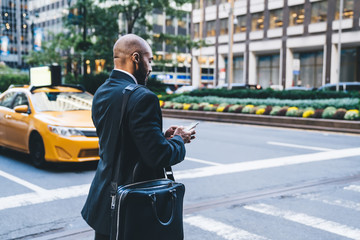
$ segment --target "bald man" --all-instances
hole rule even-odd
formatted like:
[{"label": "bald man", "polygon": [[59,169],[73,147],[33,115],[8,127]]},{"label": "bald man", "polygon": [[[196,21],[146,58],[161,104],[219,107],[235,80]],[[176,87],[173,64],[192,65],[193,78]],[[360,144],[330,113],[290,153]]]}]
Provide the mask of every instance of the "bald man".
[{"label": "bald man", "polygon": [[110,184],[114,163],[117,159],[118,150],[120,147],[123,154],[120,164],[119,186],[141,181],[164,178],[164,168],[182,162],[185,156],[185,143],[190,143],[195,137],[195,131],[185,131],[183,127],[172,126],[163,135],[162,130],[162,115],[157,96],[145,87],[140,87],[130,95],[126,109],[123,124],[124,129],[122,138],[125,142],[119,142],[119,122],[121,118],[123,91],[127,86],[146,85],[151,69],[151,63],[153,59],[151,48],[145,40],[133,34],[128,34],[118,39],[113,48],[114,69],[103,85],[99,87],[94,96],[92,108],[92,117],[99,139],[99,150],[100,160],[92,183],[90,188],[88,197],[82,211],[82,215],[85,220],[95,231],[95,240],[109,239],[111,214],[110,207],[111,200],[110,195]]}]

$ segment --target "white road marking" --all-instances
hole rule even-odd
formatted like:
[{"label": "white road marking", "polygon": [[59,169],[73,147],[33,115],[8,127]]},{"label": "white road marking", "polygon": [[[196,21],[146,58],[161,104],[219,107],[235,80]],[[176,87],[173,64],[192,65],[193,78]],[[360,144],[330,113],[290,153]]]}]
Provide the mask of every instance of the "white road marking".
[{"label": "white road marking", "polygon": [[87,195],[89,190],[90,184],[84,184],[86,185],[81,185],[68,187],[42,191],[43,192],[36,192],[16,195],[0,198],[0,210],[8,209],[17,207],[21,207],[35,204],[53,201],[57,200],[66,199]]},{"label": "white road marking", "polygon": [[36,192],[42,192],[47,190],[45,189],[40,187],[29,182],[19,178],[10,174],[0,170],[0,176],[4,177],[10,180],[26,187]]},{"label": "white road marking", "polygon": [[344,187],[345,190],[349,190],[353,191],[360,192],[360,186],[358,185],[351,185],[347,187]]},{"label": "white road marking", "polygon": [[312,195],[308,194],[310,195],[302,195],[297,197],[299,198],[324,203],[330,205],[337,206],[354,210],[359,211],[360,211],[360,203],[355,202],[347,200],[342,200],[336,199],[338,200],[333,200],[321,199],[320,197]]},{"label": "white road marking", "polygon": [[291,212],[293,211],[282,210],[270,205],[264,204],[256,204],[254,205],[244,206],[244,208],[250,210],[272,216],[279,217],[298,223],[314,228],[320,229],[329,232],[342,236],[352,239],[360,239],[360,229],[355,228],[340,224],[336,222],[330,221],[320,218],[311,216],[301,213]]},{"label": "white road marking", "polygon": [[207,161],[199,159],[189,157],[185,157],[185,160],[196,162],[197,162],[210,165],[217,166],[222,165],[224,165],[219,163]]},{"label": "white road marking", "polygon": [[336,150],[331,151],[316,153],[307,154],[285,157],[253,161],[236,163],[217,166],[212,166],[200,168],[178,171],[173,174],[178,179],[190,179],[204,177],[242,172],[256,170],[279,167],[315,162],[337,159],[356,156],[360,156],[360,148],[352,148],[348,149]]},{"label": "white road marking", "polygon": [[199,228],[203,230],[215,233],[219,236],[227,240],[264,240],[267,238],[253,234],[241,229],[237,228],[234,227],[212,219],[203,217],[201,216],[185,216],[184,221],[186,223]]},{"label": "white road marking", "polygon": [[289,147],[296,148],[307,149],[319,151],[330,151],[335,149],[324,148],[308,146],[292,144],[277,142],[268,141],[267,144],[274,145]]},{"label": "white road marking", "polygon": [[[356,156],[360,156],[360,148],[354,148],[350,149],[336,150],[331,151],[293,156],[246,162],[206,167],[173,172],[177,180],[182,179],[191,179],[226,174],[264,169],[278,167],[294,165],[343,158]],[[0,210],[10,208],[51,201],[87,195],[89,187],[89,184],[51,190],[47,190],[4,172],[0,170],[0,175],[14,181],[35,191],[35,193],[24,194],[0,198]],[[360,192],[360,186],[353,186],[348,187],[359,189]],[[58,191],[62,194],[60,196]]]}]

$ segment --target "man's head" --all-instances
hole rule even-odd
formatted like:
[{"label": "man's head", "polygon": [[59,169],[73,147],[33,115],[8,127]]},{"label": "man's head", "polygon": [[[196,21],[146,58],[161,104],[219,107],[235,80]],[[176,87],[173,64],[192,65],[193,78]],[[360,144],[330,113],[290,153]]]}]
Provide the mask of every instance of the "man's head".
[{"label": "man's head", "polygon": [[142,85],[146,85],[147,81],[149,75],[152,70],[151,63],[153,59],[152,51],[149,45],[145,40],[138,36],[133,34],[128,34],[119,38],[115,44],[113,49],[114,65],[116,69],[120,69],[128,72],[132,74],[137,79],[138,83]]}]

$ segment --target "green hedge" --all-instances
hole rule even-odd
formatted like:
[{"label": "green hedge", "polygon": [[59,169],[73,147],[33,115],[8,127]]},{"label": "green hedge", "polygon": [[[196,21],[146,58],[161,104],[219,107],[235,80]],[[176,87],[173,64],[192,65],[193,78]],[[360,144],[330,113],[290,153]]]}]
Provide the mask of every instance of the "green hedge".
[{"label": "green hedge", "polygon": [[16,73],[9,73],[3,74],[5,73],[0,73],[0,92],[3,92],[7,90],[10,85],[18,85],[29,84],[29,76],[28,74]]},{"label": "green hedge", "polygon": [[302,108],[312,107],[316,109],[323,109],[330,106],[337,108],[352,109],[359,109],[359,98],[348,98],[334,99],[336,98],[328,99],[295,99],[281,99],[269,98],[265,99],[243,98],[225,98],[212,96],[200,97],[182,95],[175,98],[171,100],[172,102],[185,103],[199,103],[206,102],[212,104],[221,104],[221,103],[245,105],[249,104],[258,105],[284,106],[288,106]]},{"label": "green hedge", "polygon": [[197,97],[206,96],[214,96],[230,98],[248,98],[265,99],[269,98],[284,99],[319,99],[342,98],[360,98],[360,93],[356,92],[346,92],[324,91],[305,91],[291,90],[277,91],[270,89],[261,90],[243,89],[238,90],[216,89],[199,89],[201,90],[196,90],[189,93],[190,96],[199,96]]}]

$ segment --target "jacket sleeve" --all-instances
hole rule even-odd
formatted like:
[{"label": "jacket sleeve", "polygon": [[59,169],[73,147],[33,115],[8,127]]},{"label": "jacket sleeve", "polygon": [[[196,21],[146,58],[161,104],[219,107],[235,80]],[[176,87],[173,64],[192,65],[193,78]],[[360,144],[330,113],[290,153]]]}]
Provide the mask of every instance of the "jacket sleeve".
[{"label": "jacket sleeve", "polygon": [[135,143],[141,157],[141,161],[146,165],[153,168],[172,166],[180,162],[184,159],[186,151],[183,140],[180,136],[176,136],[170,140],[166,139],[162,131],[162,115],[157,96],[150,92],[146,92],[139,97],[141,98],[136,98],[136,102],[130,111],[128,120],[129,122],[129,130],[133,140]]}]

